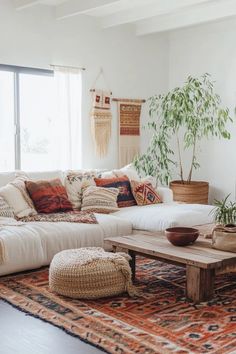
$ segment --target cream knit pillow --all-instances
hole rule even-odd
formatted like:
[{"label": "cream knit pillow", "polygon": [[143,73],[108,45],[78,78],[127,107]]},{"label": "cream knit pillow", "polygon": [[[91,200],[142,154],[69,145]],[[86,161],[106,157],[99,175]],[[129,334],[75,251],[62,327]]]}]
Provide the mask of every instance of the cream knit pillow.
[{"label": "cream knit pillow", "polygon": [[24,182],[26,178],[18,177],[14,180],[14,181],[1,188],[0,189],[0,196],[4,198],[5,200],[13,210],[15,216],[19,218],[20,218],[37,214],[37,213],[29,196],[27,193]]},{"label": "cream knit pillow", "polygon": [[14,218],[14,211],[5,200],[4,198],[0,196],[0,217]]},{"label": "cream knit pillow", "polygon": [[114,212],[119,210],[118,206],[117,205],[117,197],[119,193],[119,189],[117,188],[106,188],[94,186],[90,186],[83,190],[82,199],[82,206],[81,210],[86,211],[106,214]]}]

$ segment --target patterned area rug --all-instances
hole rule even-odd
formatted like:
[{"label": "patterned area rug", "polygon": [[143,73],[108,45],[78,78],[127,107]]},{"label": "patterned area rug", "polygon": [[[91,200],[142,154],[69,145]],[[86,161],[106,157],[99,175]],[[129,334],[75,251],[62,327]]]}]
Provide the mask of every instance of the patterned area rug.
[{"label": "patterned area rug", "polygon": [[50,292],[48,286],[48,269],[43,269],[33,272],[0,278],[0,297],[17,308],[63,329],[68,333],[81,339],[109,353],[127,354],[131,353],[144,354],[167,354],[171,353],[178,354],[200,353],[221,354],[236,353],[236,275],[230,274],[226,276],[217,277],[216,282],[217,290],[216,295],[212,301],[198,305],[187,302],[184,297],[185,275],[184,269],[143,258],[139,258],[137,264],[137,283],[141,296],[133,300],[126,295],[94,301],[80,301],[58,296]]}]

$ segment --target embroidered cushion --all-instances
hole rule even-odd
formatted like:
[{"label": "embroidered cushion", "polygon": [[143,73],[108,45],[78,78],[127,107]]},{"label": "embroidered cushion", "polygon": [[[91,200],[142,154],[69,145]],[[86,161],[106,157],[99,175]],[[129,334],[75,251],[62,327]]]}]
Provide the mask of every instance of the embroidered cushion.
[{"label": "embroidered cushion", "polygon": [[119,193],[119,189],[117,188],[106,188],[94,186],[90,186],[83,190],[82,201],[82,206],[81,210],[84,211],[94,212],[106,214],[118,211],[117,201],[117,197]]},{"label": "embroidered cushion", "polygon": [[124,177],[114,178],[104,179],[100,178],[96,178],[94,179],[97,186],[101,187],[110,188],[117,188],[119,189],[119,193],[117,199],[117,203],[119,208],[133,206],[137,204],[132,193],[131,186],[129,180],[127,176],[122,176]]},{"label": "embroidered cushion", "polygon": [[68,196],[69,199],[72,205],[73,209],[77,210],[81,208],[82,193],[82,189],[91,185],[95,185],[94,178],[98,177],[98,173],[95,171],[69,171],[66,176],[65,179],[65,186]]},{"label": "embroidered cushion", "polygon": [[143,182],[131,181],[131,186],[134,197],[138,205],[140,206],[152,204],[157,204],[162,202],[160,197],[152,186],[152,184]]},{"label": "embroidered cushion", "polygon": [[65,187],[61,183],[60,179],[52,179],[54,180],[29,181],[25,181],[26,188],[34,203],[34,205],[38,213],[53,213],[63,211],[72,211],[72,206],[68,198]]},{"label": "embroidered cushion", "polygon": [[14,218],[14,211],[5,200],[4,198],[0,197],[0,217],[5,217]]}]

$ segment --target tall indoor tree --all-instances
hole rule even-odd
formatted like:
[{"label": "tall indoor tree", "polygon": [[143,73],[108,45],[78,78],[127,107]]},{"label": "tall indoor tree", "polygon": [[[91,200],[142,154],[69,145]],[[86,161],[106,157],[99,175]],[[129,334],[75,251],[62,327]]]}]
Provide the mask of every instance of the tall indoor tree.
[{"label": "tall indoor tree", "polygon": [[[149,99],[149,112],[150,120],[146,126],[152,131],[152,138],[145,154],[135,158],[134,162],[138,171],[154,176],[159,183],[164,184],[168,184],[171,179],[174,165],[178,168],[178,172],[181,184],[192,184],[192,179],[193,171],[200,167],[197,157],[197,147],[203,138],[221,138],[230,139],[230,134],[226,127],[227,123],[232,121],[228,108],[222,108],[220,96],[215,92],[213,83],[209,74],[206,73],[198,78],[189,76],[183,86],[177,87],[165,94],[155,95]],[[191,153],[191,159],[189,171],[185,172],[183,164],[183,150],[190,149]],[[175,142],[176,150],[172,147]]]}]

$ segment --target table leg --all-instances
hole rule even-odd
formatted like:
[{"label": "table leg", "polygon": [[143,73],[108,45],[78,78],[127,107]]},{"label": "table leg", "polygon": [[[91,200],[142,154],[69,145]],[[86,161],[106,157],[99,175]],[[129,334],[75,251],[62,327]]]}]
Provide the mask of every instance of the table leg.
[{"label": "table leg", "polygon": [[196,303],[209,300],[213,297],[214,292],[215,270],[213,269],[204,269],[193,266],[187,265],[186,270],[186,296],[190,299]]},{"label": "table leg", "polygon": [[132,281],[136,280],[135,279],[136,262],[136,255],[134,251],[129,250],[128,253],[130,255],[131,259],[129,262],[131,268],[132,274]]}]

